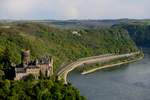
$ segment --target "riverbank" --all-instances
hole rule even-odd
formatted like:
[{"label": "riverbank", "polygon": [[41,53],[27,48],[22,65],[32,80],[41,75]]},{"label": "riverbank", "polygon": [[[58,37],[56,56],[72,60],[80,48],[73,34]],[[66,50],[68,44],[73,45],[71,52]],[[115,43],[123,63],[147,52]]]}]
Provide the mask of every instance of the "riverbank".
[{"label": "riverbank", "polygon": [[[67,65],[62,68],[57,72],[57,76],[58,80],[64,80],[64,83],[67,84],[67,77],[68,73],[75,69],[75,68],[83,66],[86,64],[88,65],[96,63],[100,63],[113,61],[114,63],[114,60],[125,60],[129,59],[128,60],[132,58],[134,59],[136,57],[137,58],[139,58],[135,56],[137,56],[141,54],[141,53],[139,50],[138,52],[134,52],[130,53],[117,55],[103,56],[99,55],[101,56],[96,56],[88,57],[83,59],[83,58],[76,61]],[[126,58],[128,59],[125,59]]]},{"label": "riverbank", "polygon": [[91,73],[101,69],[104,69],[113,67],[121,65],[127,64],[138,61],[142,59],[143,59],[144,56],[142,56],[138,58],[133,60],[128,61],[124,61],[114,64],[110,64],[98,67],[99,68],[94,68],[90,70],[86,71],[83,71],[81,74],[83,75]]},{"label": "riverbank", "polygon": [[150,100],[150,94],[149,96],[150,90],[150,82],[149,78],[150,72],[150,48],[143,48],[144,57],[142,60],[135,62],[123,65],[112,67],[113,68],[102,69],[92,73],[91,74],[83,75],[80,73],[80,69],[77,69],[71,72],[68,76],[68,82],[72,84],[74,86],[78,88],[81,93],[82,94],[88,98],[88,100],[100,100],[98,99],[105,100]]}]

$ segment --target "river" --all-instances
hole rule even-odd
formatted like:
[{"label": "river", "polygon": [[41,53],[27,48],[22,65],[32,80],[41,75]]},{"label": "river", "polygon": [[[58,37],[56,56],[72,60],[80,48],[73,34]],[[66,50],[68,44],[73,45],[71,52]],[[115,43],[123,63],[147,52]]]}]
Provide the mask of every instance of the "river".
[{"label": "river", "polygon": [[86,96],[88,100],[150,100],[150,48],[145,48],[144,51],[145,56],[143,60],[131,64],[125,65],[111,69],[104,70],[100,70],[90,74],[85,75],[81,75],[79,71],[77,70],[75,70],[68,75],[68,81],[74,86],[79,89],[79,90],[81,94],[82,95]]}]

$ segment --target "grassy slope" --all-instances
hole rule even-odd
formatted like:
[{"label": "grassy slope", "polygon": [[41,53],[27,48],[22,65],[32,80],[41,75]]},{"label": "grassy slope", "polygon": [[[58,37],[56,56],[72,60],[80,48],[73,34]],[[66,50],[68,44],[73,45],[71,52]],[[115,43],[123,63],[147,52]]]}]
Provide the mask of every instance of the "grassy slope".
[{"label": "grassy slope", "polygon": [[37,23],[19,23],[21,24],[17,24],[10,26],[12,27],[8,29],[2,28],[0,28],[0,56],[6,47],[10,49],[11,53],[11,62],[18,63],[20,63],[20,53],[22,49],[29,48],[31,51],[31,59],[42,56],[42,55],[49,54],[53,56],[54,57],[55,69],[63,63],[66,63],[79,58],[84,57],[102,54],[107,53],[122,53],[131,52],[137,50],[137,49],[134,43],[130,38],[127,32],[123,30],[119,29],[100,29],[102,30],[94,29],[78,29],[78,31],[81,35],[82,36],[73,35],[72,32],[74,30],[68,29],[68,30],[56,28],[49,26]]}]

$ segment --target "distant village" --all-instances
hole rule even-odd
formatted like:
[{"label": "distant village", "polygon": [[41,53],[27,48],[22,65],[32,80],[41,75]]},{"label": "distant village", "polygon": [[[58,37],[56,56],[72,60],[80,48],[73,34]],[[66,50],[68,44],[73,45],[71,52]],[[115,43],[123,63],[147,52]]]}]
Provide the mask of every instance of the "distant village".
[{"label": "distant village", "polygon": [[30,61],[30,50],[24,50],[23,52],[22,50],[21,57],[21,64],[19,64],[13,67],[15,68],[13,69],[15,73],[14,80],[21,80],[25,79],[28,75],[32,75],[36,78],[34,79],[38,79],[38,78],[41,74],[45,76],[46,77],[51,77],[49,76],[53,75],[53,61],[52,57],[47,56],[37,59],[33,60],[35,61]]}]

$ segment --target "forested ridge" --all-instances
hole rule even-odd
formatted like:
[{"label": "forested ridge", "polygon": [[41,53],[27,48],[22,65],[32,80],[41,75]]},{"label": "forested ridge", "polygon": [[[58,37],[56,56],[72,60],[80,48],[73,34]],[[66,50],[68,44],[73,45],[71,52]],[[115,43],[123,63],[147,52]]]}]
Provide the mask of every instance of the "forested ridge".
[{"label": "forested ridge", "polygon": [[43,100],[84,100],[85,98],[81,96],[77,90],[69,84],[64,86],[63,82],[52,79],[39,78],[38,80],[34,80],[32,76],[28,79],[30,80],[20,81],[7,80],[8,74],[7,76],[7,71],[9,70],[11,65],[15,64],[19,64],[21,61],[21,51],[24,49],[29,49],[31,52],[31,60],[48,54],[54,58],[54,69],[55,71],[62,65],[83,57],[93,56],[108,53],[117,53],[117,54],[133,52],[138,50],[135,44],[129,35],[127,31],[121,28],[114,28],[92,29],[63,29],[55,27],[50,25],[38,23],[13,23],[6,25],[0,25],[0,88],[0,99],[5,100]]},{"label": "forested ridge", "polygon": [[127,30],[132,39],[133,39],[138,46],[145,46],[143,47],[147,46],[146,47],[148,46],[149,48],[150,44],[150,24],[148,22],[144,22],[142,23],[130,23],[122,24],[114,25],[113,27],[121,28]]},{"label": "forested ridge", "polygon": [[[137,50],[136,46],[129,36],[127,31],[120,29],[116,28],[116,29],[109,28],[105,29],[87,29],[69,30],[61,29],[50,26],[37,23],[20,23],[22,24],[17,24],[13,25],[9,28],[0,28],[0,57],[2,58],[6,48],[9,49],[10,59],[11,63],[15,63],[16,64],[20,63],[21,59],[21,55],[20,54],[22,50],[28,48],[31,52],[31,59],[33,59],[47,54],[52,55],[54,59],[55,69],[65,62],[70,62],[71,60],[75,60],[79,58],[90,56],[98,55],[106,53],[122,53],[131,52]],[[77,31],[80,35],[81,36],[72,33],[73,31]],[[0,62],[2,62],[1,59]]]}]

